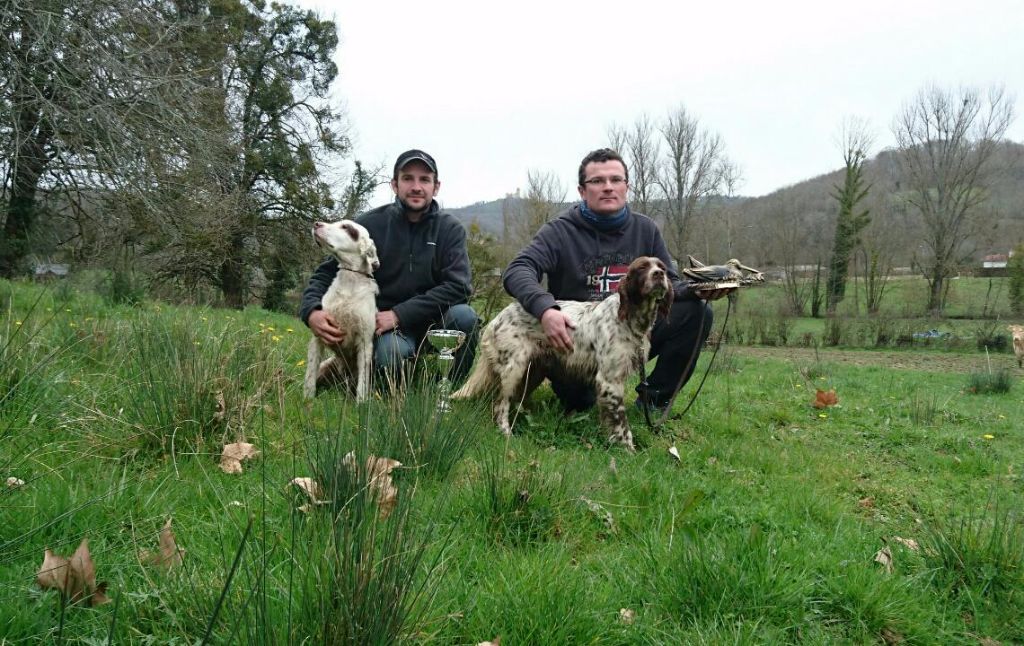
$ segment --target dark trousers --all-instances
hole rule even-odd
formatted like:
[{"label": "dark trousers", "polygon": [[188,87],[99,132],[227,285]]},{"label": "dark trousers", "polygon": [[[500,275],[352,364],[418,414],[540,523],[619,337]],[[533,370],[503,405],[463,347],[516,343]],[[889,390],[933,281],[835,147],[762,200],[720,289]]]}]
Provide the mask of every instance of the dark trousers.
[{"label": "dark trousers", "polygon": [[[664,407],[676,392],[689,380],[712,326],[713,318],[712,308],[701,300],[681,300],[673,302],[668,319],[659,319],[652,330],[650,358],[658,357],[655,367],[648,377],[646,390],[641,383],[637,388],[638,396],[643,397],[645,391],[650,403],[658,407]],[[593,384],[569,379],[561,375],[550,374],[549,378],[554,392],[568,412],[590,409],[595,405],[596,397]]]}]

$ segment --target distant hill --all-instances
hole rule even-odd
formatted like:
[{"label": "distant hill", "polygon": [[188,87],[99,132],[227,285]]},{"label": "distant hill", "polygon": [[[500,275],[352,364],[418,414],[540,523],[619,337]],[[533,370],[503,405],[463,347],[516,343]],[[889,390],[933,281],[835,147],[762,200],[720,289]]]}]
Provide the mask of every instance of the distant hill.
[{"label": "distant hill", "polygon": [[[444,208],[450,213],[460,220],[467,227],[475,221],[480,226],[482,230],[500,237],[503,230],[502,212],[505,198],[475,203],[467,206],[455,208]],[[509,199],[519,199],[514,197]]]},{"label": "distant hill", "polygon": [[[775,263],[781,250],[769,249],[768,240],[779,233],[778,210],[783,209],[799,214],[800,226],[808,230],[792,251],[803,257],[798,261],[810,263],[829,255],[836,213],[835,188],[843,179],[843,169],[837,169],[758,197],[717,198],[695,224],[692,247],[695,253],[713,258],[737,255],[753,262]],[[1000,151],[997,165],[1004,169],[992,180],[990,197],[985,207],[988,224],[985,231],[971,245],[979,259],[989,253],[1004,253],[1024,239],[1024,145],[1008,141]],[[907,264],[922,235],[913,213],[897,214],[886,200],[905,188],[902,184],[894,151],[885,149],[867,162],[866,171],[872,183],[872,216],[880,227],[884,220],[898,220],[894,234],[903,250],[894,255],[901,264]],[[475,222],[485,231],[501,239],[503,229],[502,212],[506,197],[455,208],[446,209],[467,226]]]}]

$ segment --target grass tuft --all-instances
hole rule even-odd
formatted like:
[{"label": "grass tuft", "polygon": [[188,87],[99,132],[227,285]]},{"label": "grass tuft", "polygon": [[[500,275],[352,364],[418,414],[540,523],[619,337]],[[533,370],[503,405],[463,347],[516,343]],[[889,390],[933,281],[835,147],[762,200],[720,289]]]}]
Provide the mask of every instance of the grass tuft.
[{"label": "grass tuft", "polygon": [[1009,370],[1003,369],[992,372],[977,372],[969,374],[968,383],[966,389],[968,393],[975,394],[1001,394],[1009,392],[1013,383],[1013,377]]},{"label": "grass tuft", "polygon": [[955,591],[969,591],[991,597],[1009,594],[1019,596],[1024,588],[1024,518],[1019,511],[1008,509],[995,501],[980,509],[971,510],[967,514],[927,523],[927,530],[922,545],[922,559],[935,574],[933,581],[938,586]]}]

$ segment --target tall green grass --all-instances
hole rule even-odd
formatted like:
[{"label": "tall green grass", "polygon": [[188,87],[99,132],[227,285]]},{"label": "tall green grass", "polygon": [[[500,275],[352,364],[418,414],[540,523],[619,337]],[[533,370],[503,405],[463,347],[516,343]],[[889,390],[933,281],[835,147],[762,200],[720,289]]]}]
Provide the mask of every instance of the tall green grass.
[{"label": "tall green grass", "polygon": [[[736,355],[727,370],[713,370],[692,409],[654,433],[630,410],[642,446],[635,455],[607,447],[594,410],[565,417],[545,386],[518,416],[512,439],[499,436],[484,402],[456,402],[454,413],[438,416],[430,367],[407,390],[357,404],[337,390],[304,402],[300,389],[307,333],[290,318],[261,311],[224,312],[144,302],[134,307],[108,305],[96,295],[0,282],[8,373],[14,405],[0,412],[0,639],[12,643],[399,643],[432,644],[477,643],[500,635],[505,644],[848,643],[1015,643],[1024,641],[1019,515],[1024,499],[1019,466],[1024,444],[1018,425],[1019,393],[977,398],[964,393],[965,372],[929,373],[835,362],[825,349],[811,366]],[[68,555],[87,535],[100,581],[107,581],[112,604],[95,608],[65,607],[33,583],[45,548]],[[370,454],[396,459],[397,506],[383,519],[364,470],[356,469]],[[181,567],[166,573],[142,562],[139,551],[152,549],[168,516],[185,556]],[[216,467],[221,443],[245,438],[262,452],[241,474],[227,475]],[[301,475],[319,480],[330,504],[314,505],[288,481]],[[842,405],[821,411],[810,407],[812,383],[835,387]],[[892,573],[874,562],[872,555],[887,545],[893,553]],[[920,551],[903,547],[894,537],[916,538]],[[23,487],[2,486],[8,475],[27,481]]]}]

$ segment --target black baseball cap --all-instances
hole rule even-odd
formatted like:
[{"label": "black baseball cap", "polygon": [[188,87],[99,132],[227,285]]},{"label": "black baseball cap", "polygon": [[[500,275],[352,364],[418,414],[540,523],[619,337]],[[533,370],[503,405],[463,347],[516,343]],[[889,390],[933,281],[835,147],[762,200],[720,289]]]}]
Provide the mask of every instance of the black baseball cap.
[{"label": "black baseball cap", "polygon": [[399,171],[412,161],[420,161],[426,164],[429,169],[436,175],[438,174],[436,163],[432,156],[420,150],[413,149],[404,152],[397,158],[394,169],[394,177],[398,175]]}]

